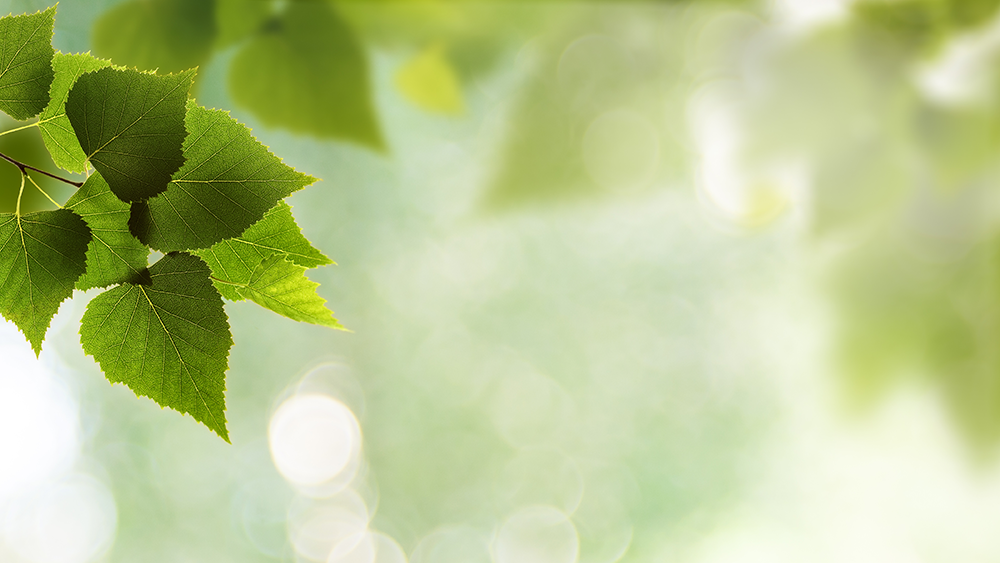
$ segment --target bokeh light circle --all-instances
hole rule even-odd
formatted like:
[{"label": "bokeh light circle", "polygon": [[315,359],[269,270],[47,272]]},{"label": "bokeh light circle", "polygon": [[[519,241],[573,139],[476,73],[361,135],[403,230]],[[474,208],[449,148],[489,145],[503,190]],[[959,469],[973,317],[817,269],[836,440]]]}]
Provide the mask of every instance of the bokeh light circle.
[{"label": "bokeh light circle", "polygon": [[269,428],[269,444],[274,462],[280,473],[293,484],[308,487],[320,485],[337,477],[359,456],[361,440],[360,427],[352,412],[340,402],[323,395],[305,394],[294,396],[285,401],[272,416]]},{"label": "bokeh light circle", "polygon": [[422,539],[414,550],[411,559],[411,563],[491,563],[492,559],[489,548],[488,537],[474,528],[467,526],[457,526],[437,530]]},{"label": "bokeh light circle", "polygon": [[496,563],[577,563],[579,556],[579,538],[576,529],[563,512],[549,506],[534,506],[522,509],[507,520],[498,533],[495,545]]},{"label": "bokeh light circle", "polygon": [[296,552],[307,560],[323,562],[337,554],[341,555],[351,552],[363,538],[362,534],[366,532],[371,515],[363,499],[353,491],[347,490],[332,499],[311,505],[300,511],[294,511],[289,521],[289,537]]}]

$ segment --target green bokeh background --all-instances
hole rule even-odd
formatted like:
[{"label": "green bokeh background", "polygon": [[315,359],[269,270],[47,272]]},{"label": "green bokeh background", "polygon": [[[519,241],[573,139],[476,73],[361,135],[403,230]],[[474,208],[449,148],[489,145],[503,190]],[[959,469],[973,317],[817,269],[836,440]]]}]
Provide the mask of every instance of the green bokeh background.
[{"label": "green bokeh background", "polygon": [[[997,2],[864,1],[829,11],[808,10],[809,2],[63,2],[58,6],[54,46],[65,53],[91,50],[116,62],[170,71],[200,64],[195,96],[203,106],[228,109],[285,163],[323,180],[288,199],[307,238],[338,263],[309,273],[351,333],[296,323],[247,303],[227,303],[235,342],[226,383],[231,446],[187,418],[107,384],[75,333],[91,291],[62,305],[40,360],[24,359],[12,324],[0,334],[3,389],[35,389],[29,377],[51,382],[39,395],[42,405],[71,406],[65,461],[32,486],[0,487],[0,561],[325,561],[296,540],[315,513],[342,501],[296,488],[277,469],[268,443],[268,424],[283,401],[300,393],[323,393],[350,407],[362,431],[361,469],[351,486],[372,516],[368,528],[390,536],[413,563],[589,563],[685,561],[987,561],[1000,556],[988,533],[1000,521],[1000,478],[994,461],[1000,432],[1000,263],[998,261]],[[56,542],[77,532],[57,516],[96,510],[110,523],[94,551],[62,559],[45,553],[17,523],[33,514],[33,535]],[[59,498],[60,484],[85,477],[113,503],[73,513]],[[0,152],[54,170],[33,129],[0,138]],[[0,429],[0,481],[31,460],[2,452],[20,418]],[[18,173],[0,168],[0,210],[13,209]],[[0,2],[0,13],[35,10],[42,2]],[[58,183],[42,185],[63,201],[69,195]],[[46,200],[33,196],[24,205],[46,209]]]}]

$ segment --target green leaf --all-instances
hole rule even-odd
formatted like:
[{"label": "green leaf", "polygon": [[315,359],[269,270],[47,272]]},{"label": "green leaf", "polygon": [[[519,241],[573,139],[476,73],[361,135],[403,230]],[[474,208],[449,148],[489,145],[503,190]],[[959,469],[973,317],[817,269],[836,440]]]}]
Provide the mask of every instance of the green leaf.
[{"label": "green leaf", "polygon": [[82,290],[113,285],[129,281],[135,282],[145,275],[149,249],[130,234],[128,227],[130,205],[117,199],[99,173],[94,173],[67,202],[65,207],[78,213],[89,226],[92,236],[87,252],[87,271],[76,283],[76,288]]},{"label": "green leaf", "polygon": [[53,32],[55,7],[29,15],[11,16],[0,18],[0,109],[15,119],[24,120],[33,117],[43,110],[49,101],[49,87],[54,75],[51,64],[54,53],[51,43]]},{"label": "green leaf", "polygon": [[319,284],[308,279],[305,275],[306,268],[289,262],[281,254],[275,254],[264,260],[254,268],[248,283],[235,285],[237,292],[245,298],[249,299],[264,307],[293,320],[341,329],[343,328],[330,311],[325,306],[326,301],[315,292]]},{"label": "green leaf", "polygon": [[85,255],[91,235],[85,222],[72,211],[61,209],[53,211],[43,211],[19,216],[15,214],[0,214],[0,313],[9,320],[13,321],[26,336],[36,354],[40,353],[41,345],[50,322],[63,300],[71,296],[76,282],[86,269]]},{"label": "green leaf", "polygon": [[118,5],[104,13],[94,25],[92,39],[94,51],[100,56],[113,59],[116,63],[148,71],[175,72],[202,65],[211,55],[216,33],[214,2],[205,0],[137,0]]},{"label": "green leaf", "polygon": [[124,383],[138,395],[149,397],[159,404],[190,415],[228,441],[224,396],[228,354],[233,343],[222,299],[209,280],[209,268],[197,257],[182,253],[173,253],[165,256],[149,269],[149,282],[145,284],[127,283],[109,290],[91,301],[81,321],[81,341],[85,352],[96,359],[110,381]]},{"label": "green leaf", "polygon": [[131,70],[108,67],[82,75],[70,91],[66,104],[66,112],[86,157],[101,174],[117,197],[128,202],[149,198],[165,190],[171,177],[183,164],[182,145],[187,134],[184,127],[185,105],[195,70],[162,76]]},{"label": "green leaf", "polygon": [[55,74],[49,93],[50,101],[39,117],[39,128],[43,139],[52,157],[54,163],[65,170],[76,173],[83,173],[86,169],[86,158],[66,113],[66,101],[70,90],[81,75],[112,65],[110,61],[96,58],[86,53],[76,54],[56,53],[51,64]]},{"label": "green leaf", "polygon": [[240,234],[263,217],[278,201],[315,181],[313,177],[297,172],[271,153],[251,135],[250,130],[233,119],[224,111],[204,109],[191,101],[186,123],[190,134],[184,144],[185,164],[174,176],[167,191],[150,200],[133,205],[130,227],[139,240],[158,250],[167,251],[207,248],[220,241]]},{"label": "green leaf", "polygon": [[272,3],[268,0],[216,0],[215,5],[218,33],[216,37],[216,47],[224,47],[242,40],[256,32],[272,14]]},{"label": "green leaf", "polygon": [[216,287],[224,297],[233,301],[244,300],[233,284],[248,284],[255,268],[268,257],[279,253],[293,263],[309,268],[330,264],[331,260],[313,247],[302,234],[292,215],[290,206],[286,202],[281,202],[266,213],[263,219],[249,228],[241,236],[221,241],[210,248],[196,252],[211,268],[214,277],[231,283],[216,282]]},{"label": "green leaf", "polygon": [[374,114],[367,61],[362,47],[354,33],[327,2],[290,2],[284,12],[267,22],[259,33],[237,53],[230,66],[229,89],[235,102],[253,112],[265,124],[315,136],[347,139],[380,150],[385,146]]}]

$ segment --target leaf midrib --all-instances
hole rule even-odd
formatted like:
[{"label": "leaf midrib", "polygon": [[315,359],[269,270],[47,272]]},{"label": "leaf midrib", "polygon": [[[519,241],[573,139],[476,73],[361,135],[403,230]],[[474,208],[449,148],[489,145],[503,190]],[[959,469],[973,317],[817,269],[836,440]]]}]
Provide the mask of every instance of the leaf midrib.
[{"label": "leaf midrib", "polygon": [[[191,383],[194,388],[206,411],[216,427],[219,427],[217,419],[211,409],[208,405],[201,390],[191,374],[190,367],[184,360],[180,353],[172,334],[166,327],[155,306],[143,286],[137,285],[142,294],[146,299],[151,309],[171,343],[178,360]],[[163,383],[166,377],[161,375],[161,387],[160,398],[163,399]]]}]

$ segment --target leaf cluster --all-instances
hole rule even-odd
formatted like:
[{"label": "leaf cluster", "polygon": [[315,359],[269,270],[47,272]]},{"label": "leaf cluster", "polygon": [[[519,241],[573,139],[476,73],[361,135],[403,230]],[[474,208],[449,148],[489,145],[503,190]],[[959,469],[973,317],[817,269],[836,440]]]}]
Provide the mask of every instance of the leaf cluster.
[{"label": "leaf cluster", "polygon": [[[195,72],[194,68],[164,75],[122,67],[90,55],[58,53],[51,47],[55,9],[0,19],[0,110],[17,120],[38,119],[14,130],[37,127],[55,164],[68,172],[88,174],[85,182],[75,182],[0,154],[21,173],[16,212],[0,214],[0,314],[17,325],[38,355],[53,315],[74,290],[107,289],[89,302],[79,330],[84,351],[95,358],[110,381],[124,383],[136,393],[195,418],[228,441],[224,395],[229,351],[233,343],[223,299],[251,301],[294,320],[341,329],[305,271],[332,262],[303,237],[284,198],[316,181],[284,164],[226,112],[200,106],[189,96]],[[79,187],[63,205],[48,197],[57,209],[22,214],[19,203],[26,187],[35,186],[38,173]],[[150,266],[151,249],[164,255]]]}]

